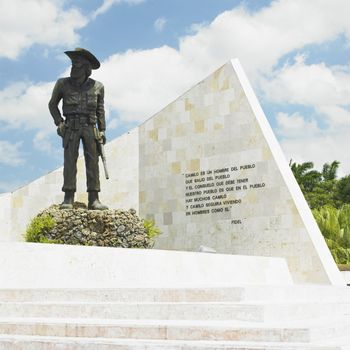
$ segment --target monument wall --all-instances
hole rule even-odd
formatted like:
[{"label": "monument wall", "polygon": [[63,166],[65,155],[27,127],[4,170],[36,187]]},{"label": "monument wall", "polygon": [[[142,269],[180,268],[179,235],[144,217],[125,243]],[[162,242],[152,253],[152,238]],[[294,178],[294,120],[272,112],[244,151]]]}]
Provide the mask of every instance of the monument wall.
[{"label": "monument wall", "polygon": [[[277,141],[238,61],[233,59],[137,128],[110,142],[106,146],[110,179],[105,181],[102,166],[100,170],[101,186],[101,199],[111,208],[136,209],[141,216],[153,219],[163,232],[156,242],[156,248],[161,249],[197,251],[201,245],[209,246],[219,253],[279,257],[285,257],[295,282],[340,284],[344,283],[306,202],[285,159]],[[0,206],[9,212],[10,221],[3,220],[0,224],[0,241],[20,241],[28,223],[39,211],[62,200],[62,167],[11,193],[0,196]],[[78,167],[78,183],[77,200],[87,202],[83,159],[79,158]]]},{"label": "monument wall", "polygon": [[0,194],[0,241],[4,241],[12,239],[11,238],[11,231],[12,233],[11,224],[11,193],[2,193],[4,194]]},{"label": "monument wall", "polygon": [[296,282],[312,281],[317,283],[340,282],[340,275],[318,228],[267,121],[238,61],[234,60],[225,65],[140,126],[140,214],[155,220],[164,233],[157,240],[156,249],[198,250],[201,245],[208,246],[222,253],[285,257]]}]

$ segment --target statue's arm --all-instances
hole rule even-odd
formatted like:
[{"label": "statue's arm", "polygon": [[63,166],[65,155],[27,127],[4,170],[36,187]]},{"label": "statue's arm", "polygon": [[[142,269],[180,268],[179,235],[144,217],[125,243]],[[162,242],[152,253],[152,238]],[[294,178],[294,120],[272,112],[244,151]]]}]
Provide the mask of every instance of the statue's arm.
[{"label": "statue's arm", "polygon": [[62,91],[62,81],[61,79],[57,81],[53,90],[51,98],[48,105],[49,109],[50,112],[53,118],[56,125],[57,126],[64,121],[63,120],[63,119],[60,111],[58,107],[58,105],[63,96]]},{"label": "statue's arm", "polygon": [[105,131],[106,127],[105,119],[104,100],[104,87],[101,83],[101,86],[99,90],[97,101],[97,110],[96,108],[97,123],[99,131]]}]

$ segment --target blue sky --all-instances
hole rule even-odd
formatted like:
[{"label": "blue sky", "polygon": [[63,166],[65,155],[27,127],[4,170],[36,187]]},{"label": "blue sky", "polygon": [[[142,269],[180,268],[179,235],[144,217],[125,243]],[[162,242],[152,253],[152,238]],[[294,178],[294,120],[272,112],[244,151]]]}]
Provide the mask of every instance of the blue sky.
[{"label": "blue sky", "polygon": [[55,0],[12,0],[8,2],[0,1],[0,165],[0,192],[11,191],[62,165],[63,157],[60,141],[47,106],[55,79],[68,74],[70,61],[63,51],[80,47],[90,49],[102,61],[101,69],[93,73],[93,77],[103,82],[106,90],[107,138],[112,139],[141,123],[211,72],[232,58],[239,58],[252,84],[287,158],[300,162],[313,160],[317,168],[336,159],[341,162],[340,176],[350,173],[349,137],[350,133],[350,44],[350,2],[346,0],[287,0],[273,1],[251,0]]}]

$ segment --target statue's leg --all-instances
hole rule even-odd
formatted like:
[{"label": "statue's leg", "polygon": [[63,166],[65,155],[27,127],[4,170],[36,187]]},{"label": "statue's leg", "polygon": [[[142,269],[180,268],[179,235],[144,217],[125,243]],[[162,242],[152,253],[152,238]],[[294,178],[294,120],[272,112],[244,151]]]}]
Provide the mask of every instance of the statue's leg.
[{"label": "statue's leg", "polygon": [[77,165],[77,161],[79,153],[80,133],[80,129],[75,131],[71,131],[69,135],[70,139],[66,146],[64,150],[64,182],[62,190],[65,192],[69,191],[74,192],[76,191],[76,185]]},{"label": "statue's leg", "polygon": [[100,192],[99,168],[98,162],[99,160],[96,141],[93,126],[89,125],[82,128],[82,139],[84,152],[85,164],[86,168],[87,192],[94,191]]},{"label": "statue's leg", "polygon": [[98,192],[100,191],[99,168],[99,158],[95,136],[94,130],[91,125],[84,128],[83,136],[82,138],[83,142],[85,162],[86,168],[87,184],[88,198],[88,208],[94,210],[105,210],[109,208],[102,204],[99,200]]}]

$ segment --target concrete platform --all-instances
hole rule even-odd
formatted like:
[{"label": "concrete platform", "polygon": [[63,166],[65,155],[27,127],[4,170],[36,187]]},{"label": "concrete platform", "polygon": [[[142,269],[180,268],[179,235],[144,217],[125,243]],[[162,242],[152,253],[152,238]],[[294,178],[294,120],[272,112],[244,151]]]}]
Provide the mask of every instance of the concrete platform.
[{"label": "concrete platform", "polygon": [[96,288],[145,287],[220,287],[240,285],[292,285],[292,279],[285,260],[281,258],[269,257],[261,257],[175,251],[75,246],[47,244],[21,243],[0,243],[0,287],[5,288]]},{"label": "concrete platform", "polygon": [[350,350],[350,288],[343,286],[321,285],[293,285],[284,259],[187,252],[152,250],[141,250],[18,243],[0,244],[0,350],[222,350]]},{"label": "concrete platform", "polygon": [[341,273],[344,279],[346,284],[349,286],[350,286],[350,271],[341,271]]}]

